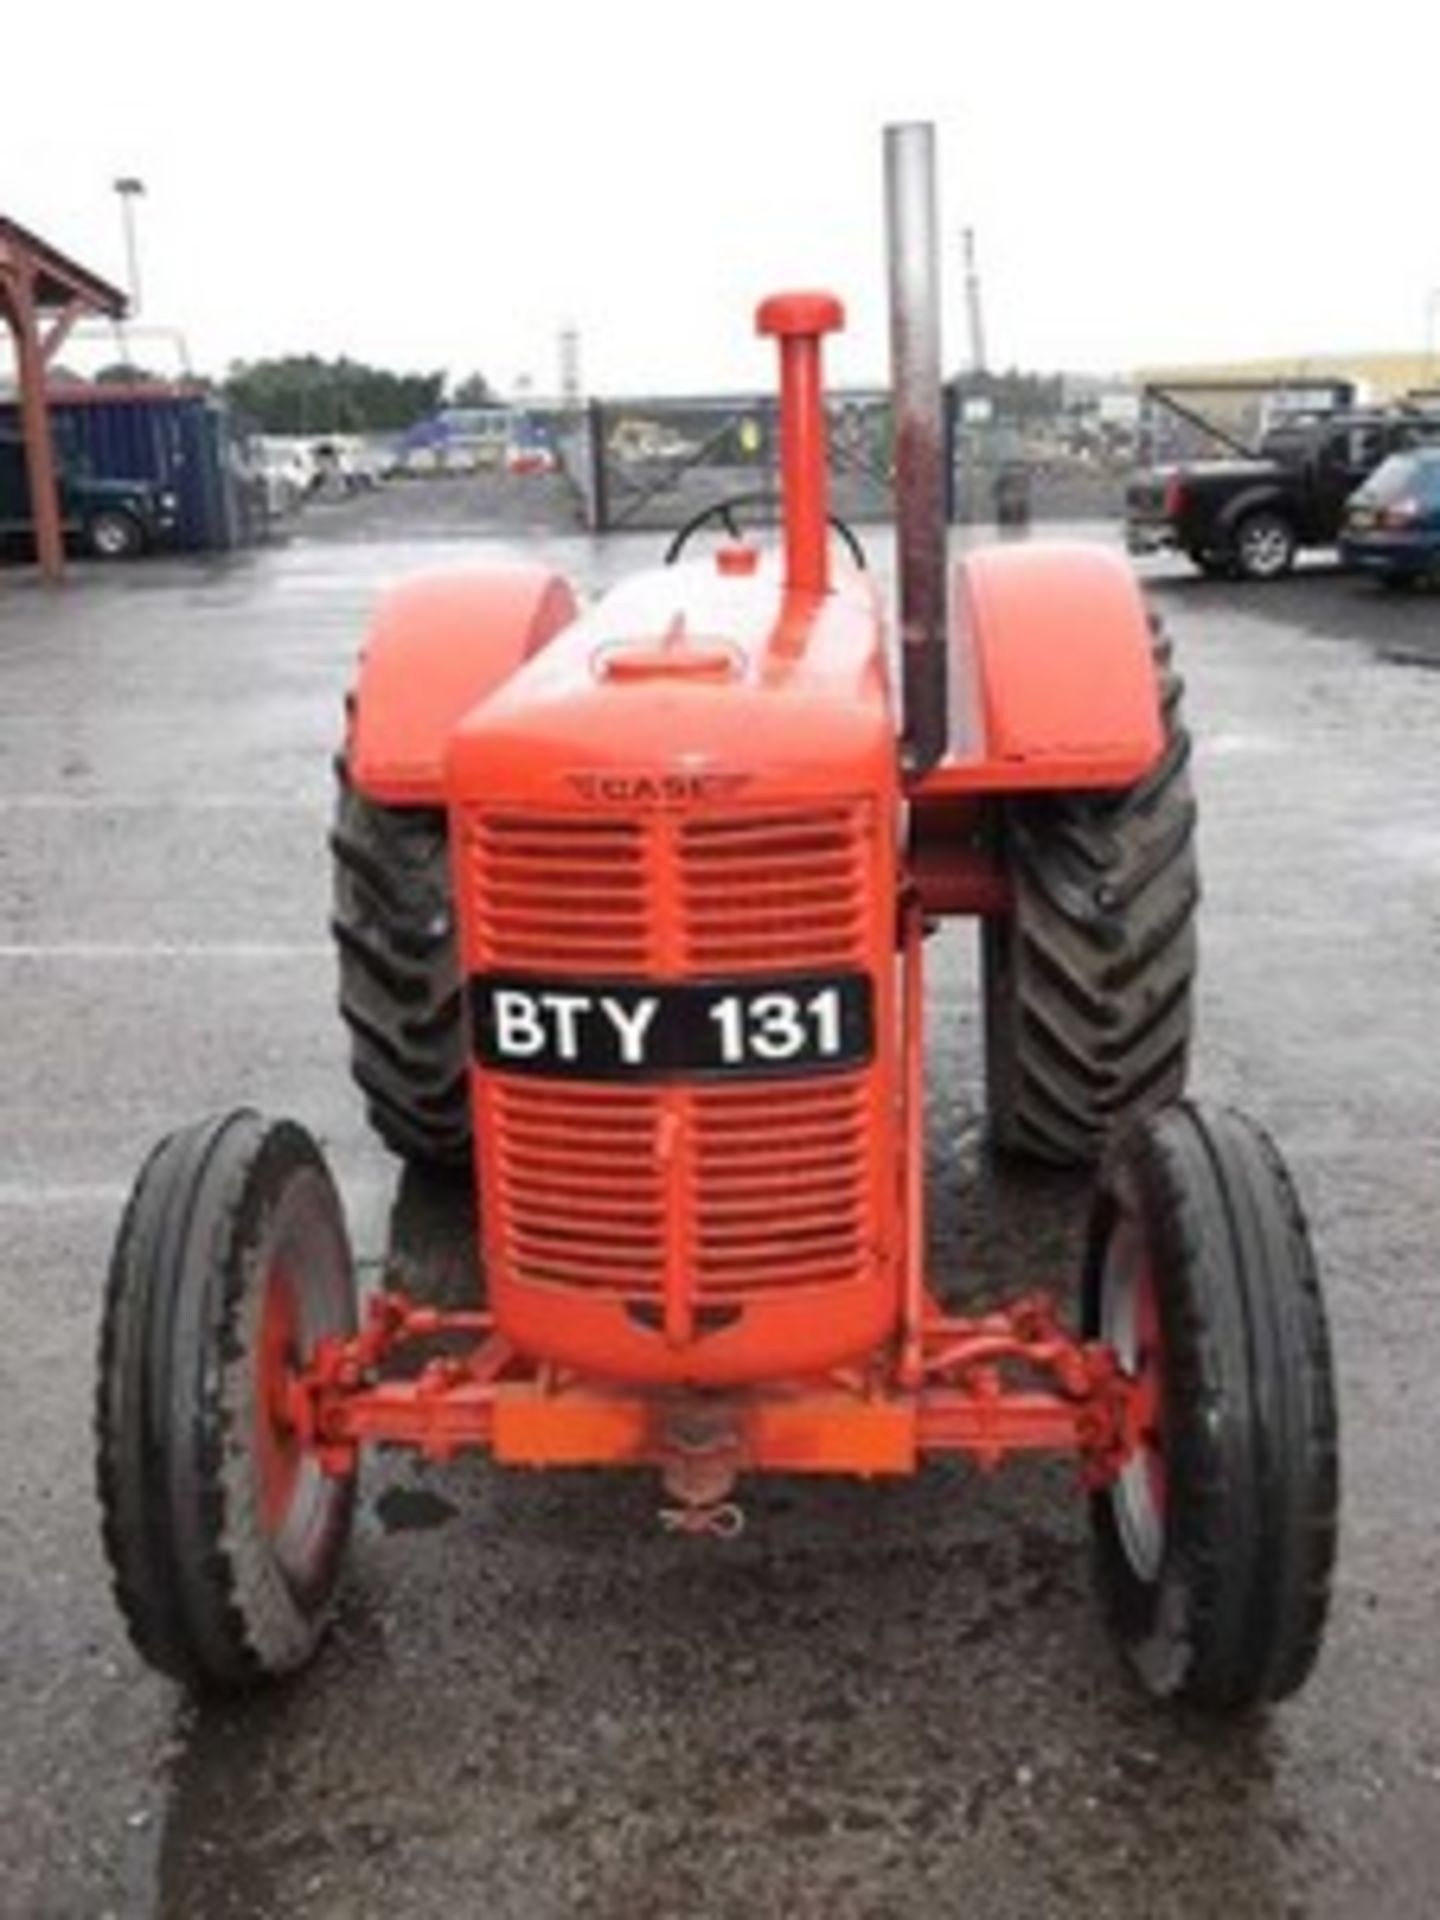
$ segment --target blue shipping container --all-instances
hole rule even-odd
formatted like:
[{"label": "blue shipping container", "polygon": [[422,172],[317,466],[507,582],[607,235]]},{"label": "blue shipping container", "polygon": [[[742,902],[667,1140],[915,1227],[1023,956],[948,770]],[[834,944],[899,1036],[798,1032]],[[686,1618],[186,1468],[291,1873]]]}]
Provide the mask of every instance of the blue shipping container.
[{"label": "blue shipping container", "polygon": [[[260,536],[246,475],[243,444],[223,403],[203,393],[120,389],[114,391],[65,388],[51,395],[49,409],[56,452],[63,465],[96,478],[149,480],[175,493],[180,506],[173,546],[186,551],[226,550]],[[19,432],[18,410],[13,404],[0,407],[0,432]]]}]

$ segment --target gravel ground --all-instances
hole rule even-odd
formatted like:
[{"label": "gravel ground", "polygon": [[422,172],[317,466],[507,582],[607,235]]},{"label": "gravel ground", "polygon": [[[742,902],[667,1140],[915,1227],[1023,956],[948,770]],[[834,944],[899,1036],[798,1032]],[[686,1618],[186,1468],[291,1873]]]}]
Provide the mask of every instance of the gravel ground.
[{"label": "gravel ground", "polygon": [[[551,511],[533,492],[505,495],[502,538],[488,494],[422,484],[311,516],[292,545],[223,564],[80,570],[62,595],[0,573],[0,1224],[0,1906],[6,1916],[565,1916],[1212,1915],[1431,1915],[1440,1878],[1440,1586],[1437,1218],[1440,674],[1440,596],[1394,599],[1324,571],[1264,591],[1209,584],[1146,565],[1190,682],[1207,888],[1200,1091],[1245,1104],[1279,1133],[1299,1173],[1328,1283],[1341,1373],[1347,1508],[1332,1635],[1308,1692],[1271,1718],[1222,1734],[1154,1713],[1122,1682],[1091,1612],[1081,1507],[1063,1470],[1029,1466],[988,1481],[957,1467],[886,1489],[771,1482],[754,1491],[745,1538],[724,1548],[665,1537],[644,1480],[372,1466],[337,1636],[309,1678],[246,1709],[197,1714],[134,1659],[112,1613],[97,1545],[88,1431],[97,1294],[120,1203],[145,1145],[175,1120],[246,1099],[305,1119],[333,1154],[367,1273],[385,1261],[432,1289],[463,1279],[469,1238],[465,1201],[396,1172],[367,1136],[347,1082],[326,939],[328,762],[349,664],[375,591],[413,566],[535,543],[590,587],[653,557],[655,540],[527,533]],[[1001,1177],[980,1154],[973,940],[956,928],[935,943],[930,1182],[936,1255],[973,1296],[1072,1273],[1084,1188],[1067,1179]]]}]

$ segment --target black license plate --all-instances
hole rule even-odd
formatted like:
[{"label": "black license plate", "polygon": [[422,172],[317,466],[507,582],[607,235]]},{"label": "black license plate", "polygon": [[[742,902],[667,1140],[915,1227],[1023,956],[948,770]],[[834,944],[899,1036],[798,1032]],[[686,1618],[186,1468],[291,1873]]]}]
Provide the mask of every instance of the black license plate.
[{"label": "black license plate", "polygon": [[470,978],[470,1008],[475,1051],[481,1066],[512,1073],[608,1080],[789,1076],[851,1068],[871,1060],[874,1046],[873,992],[868,975],[794,975],[692,983],[589,983],[540,980],[529,976],[488,974]]}]

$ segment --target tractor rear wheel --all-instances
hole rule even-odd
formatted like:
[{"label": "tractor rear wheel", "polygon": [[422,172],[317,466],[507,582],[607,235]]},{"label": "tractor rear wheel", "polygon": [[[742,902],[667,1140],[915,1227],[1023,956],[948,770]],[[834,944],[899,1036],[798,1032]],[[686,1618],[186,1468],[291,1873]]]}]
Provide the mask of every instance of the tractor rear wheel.
[{"label": "tractor rear wheel", "polygon": [[1139,1443],[1115,1483],[1091,1497],[1095,1571],[1108,1620],[1126,1660],[1149,1693],[1215,1711],[1242,1711],[1298,1690],[1317,1657],[1325,1625],[1337,1527],[1338,1453],[1335,1392],[1326,1318],[1306,1224],[1292,1182],[1269,1136],[1233,1111],[1206,1112],[1184,1103],[1138,1125],[1107,1160],[1092,1213],[1083,1285],[1085,1336],[1106,1342],[1142,1389]]},{"label": "tractor rear wheel", "polygon": [[407,1161],[435,1166],[463,1166],[469,1159],[471,1130],[462,993],[445,815],[440,809],[390,807],[371,801],[355,789],[342,760],[337,762],[338,799],[331,841],[334,882],[332,927],[338,950],[341,1012],[350,1029],[352,1070],[376,1132],[390,1149]]},{"label": "tractor rear wheel", "polygon": [[997,838],[1013,892],[1011,911],[984,922],[982,935],[987,1083],[991,1137],[1000,1149],[1056,1165],[1091,1165],[1121,1124],[1182,1094],[1187,1073],[1197,956],[1194,922],[1200,887],[1194,845],[1195,809],[1189,778],[1190,741],[1181,716],[1182,681],[1172,667],[1170,643],[1157,626],[1154,647],[1165,736],[1162,758],[1144,779],[1122,793],[1058,793],[1009,801],[997,816]]},{"label": "tractor rear wheel", "polygon": [[116,1597],[137,1649],[152,1665],[198,1691],[234,1691],[294,1670],[310,1659],[325,1629],[352,1522],[353,1482],[327,1476],[296,1430],[287,1398],[290,1383],[325,1337],[351,1334],[355,1323],[353,1267],[339,1198],[318,1149],[303,1128],[240,1110],[173,1133],[158,1145],[138,1175],[114,1247],[103,1308],[96,1418],[99,1498]]}]

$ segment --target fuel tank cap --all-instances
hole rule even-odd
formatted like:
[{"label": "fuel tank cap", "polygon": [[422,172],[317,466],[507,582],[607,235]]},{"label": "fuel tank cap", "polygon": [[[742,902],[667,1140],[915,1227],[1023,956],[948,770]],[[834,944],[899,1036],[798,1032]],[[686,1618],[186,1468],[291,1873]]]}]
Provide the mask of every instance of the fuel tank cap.
[{"label": "fuel tank cap", "polygon": [[660,643],[619,645],[604,652],[596,665],[601,680],[625,682],[659,679],[720,682],[735,678],[739,670],[739,661],[733,649],[721,643],[693,643],[679,648]]},{"label": "fuel tank cap", "polygon": [[678,614],[660,638],[620,642],[602,650],[594,666],[601,680],[628,682],[665,679],[695,682],[723,682],[738,676],[743,665],[739,651],[725,642],[693,637],[687,631],[683,614]]}]

